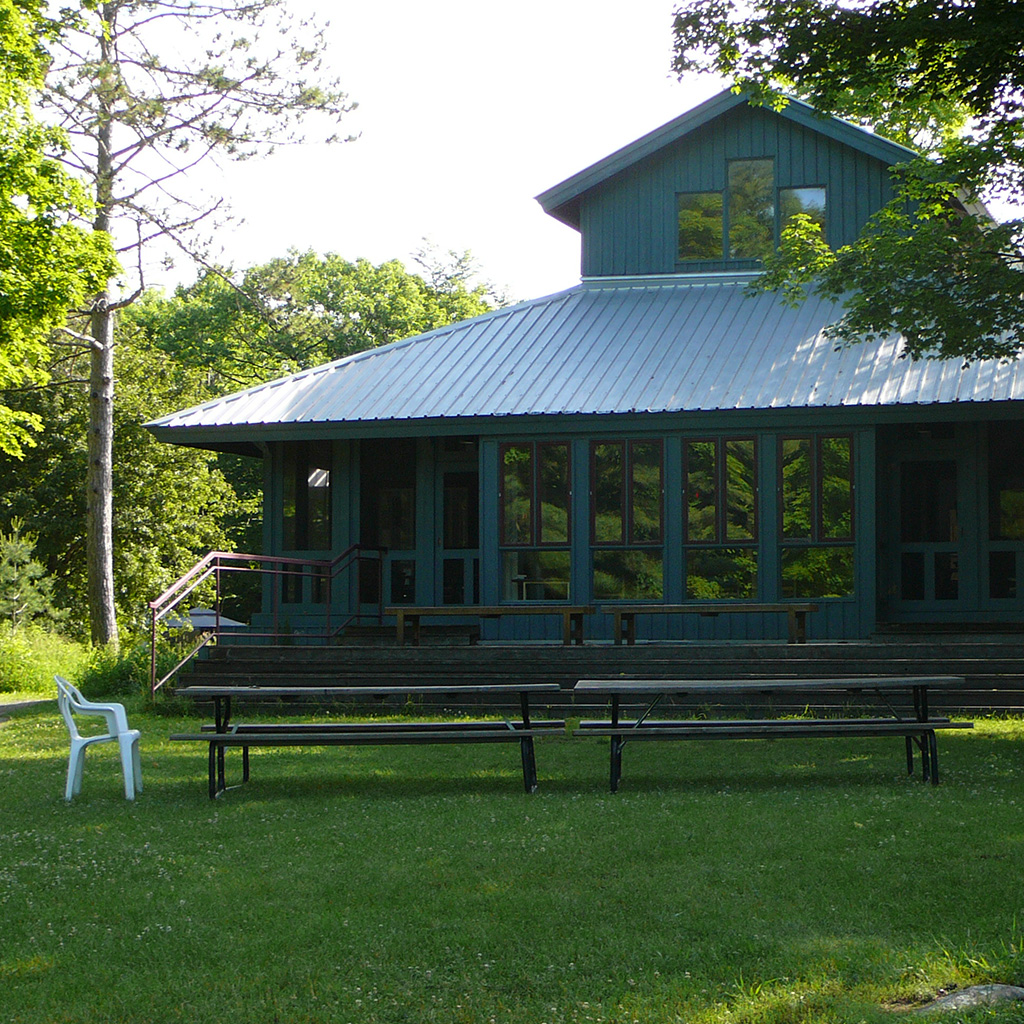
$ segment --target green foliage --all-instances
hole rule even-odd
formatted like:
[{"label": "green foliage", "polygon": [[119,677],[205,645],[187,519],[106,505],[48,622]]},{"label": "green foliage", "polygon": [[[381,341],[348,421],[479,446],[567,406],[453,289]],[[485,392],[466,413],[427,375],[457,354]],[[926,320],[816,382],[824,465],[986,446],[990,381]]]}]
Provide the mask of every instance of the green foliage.
[{"label": "green foliage", "polygon": [[1024,200],[1024,27],[1013,0],[840,2],[833,0],[759,0],[688,0],[678,9],[674,24],[677,72],[711,71],[734,80],[758,102],[784,106],[786,92],[805,98],[821,112],[846,116],[923,153],[898,167],[897,198],[872,219],[858,241],[832,254],[806,220],[784,232],[779,258],[769,260],[764,287],[781,288],[792,301],[809,289],[846,303],[847,313],[830,333],[841,344],[901,332],[910,356],[971,359],[1014,356],[1024,348],[1024,220],[1014,219],[995,226],[973,203],[978,199]]},{"label": "green foliage", "polygon": [[376,266],[363,258],[352,262],[332,253],[322,256],[307,250],[248,269],[235,282],[220,272],[207,272],[192,286],[179,288],[170,299],[151,293],[126,313],[130,321],[179,362],[205,371],[211,397],[334,360],[487,312],[486,285],[472,286],[460,276],[458,264],[443,274],[435,268],[430,284],[395,259]]},{"label": "green foliage", "polygon": [[[237,287],[213,272],[168,298],[152,291],[121,312],[117,331],[114,494],[114,563],[117,612],[131,633],[147,626],[147,603],[210,549],[261,551],[262,464],[260,460],[158,443],[141,424],[171,411],[195,405],[233,390],[487,311],[483,287],[469,287],[454,264],[444,274],[435,266],[430,284],[395,261],[380,265],[305,252],[248,270]],[[19,460],[0,456],[0,530],[20,517],[38,538],[37,554],[53,583],[55,604],[69,611],[71,625],[81,629],[87,621],[86,511],[84,489],[88,419],[88,353],[70,346],[54,356],[51,386],[16,396],[15,409],[46,424],[36,447]]]},{"label": "green foliage", "polygon": [[46,577],[44,566],[34,558],[35,536],[22,533],[23,524],[20,519],[13,518],[10,533],[5,534],[0,530],[0,618],[7,622],[13,633],[18,627],[39,619],[55,620],[59,616],[52,603],[52,582]]},{"label": "green foliage", "polygon": [[151,649],[148,639],[138,638],[121,644],[115,649],[108,645],[92,648],[87,662],[82,666],[78,678],[79,689],[90,699],[118,698],[144,695],[149,693]]},{"label": "green foliage", "polygon": [[0,626],[0,693],[7,695],[16,694],[20,697],[55,697],[54,675],[59,674],[75,679],[88,661],[88,653],[82,645],[60,634],[32,625],[15,630],[6,623]]},{"label": "green foliage", "polygon": [[[222,522],[244,520],[243,504],[217,468],[215,454],[156,442],[140,423],[170,409],[187,406],[205,397],[201,379],[134,332],[123,330],[116,360],[119,400],[115,410],[115,569],[117,609],[131,630],[145,627],[148,602],[209,549],[231,546]],[[47,426],[38,443],[22,460],[0,459],[5,486],[0,496],[0,523],[19,518],[30,524],[38,539],[36,553],[54,584],[54,601],[68,612],[71,626],[83,628],[87,620],[84,476],[86,460],[87,389],[84,365],[88,354],[76,351],[53,367],[54,384],[21,397],[22,407],[41,417]]]},{"label": "green foliage", "polygon": [[0,451],[20,457],[42,424],[32,413],[14,408],[5,399],[9,389],[46,381],[47,342],[53,331],[63,326],[68,311],[85,301],[117,268],[106,234],[85,231],[73,222],[90,208],[85,190],[46,154],[62,152],[65,138],[61,132],[37,123],[28,105],[42,83],[46,57],[37,46],[41,20],[35,5],[0,0]]}]

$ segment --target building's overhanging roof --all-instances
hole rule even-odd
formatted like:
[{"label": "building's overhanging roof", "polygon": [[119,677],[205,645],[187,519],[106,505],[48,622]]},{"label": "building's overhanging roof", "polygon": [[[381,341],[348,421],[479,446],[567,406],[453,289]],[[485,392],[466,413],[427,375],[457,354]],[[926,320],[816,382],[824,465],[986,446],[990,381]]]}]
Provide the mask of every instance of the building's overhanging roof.
[{"label": "building's overhanging roof", "polygon": [[751,275],[703,275],[589,280],[567,291],[521,304],[356,355],[157,419],[147,425],[161,440],[242,451],[263,440],[321,432],[328,424],[347,435],[403,425],[409,433],[423,432],[429,425],[464,423],[481,433],[482,423],[506,417],[573,416],[795,409],[874,408],[1024,400],[1024,361],[913,361],[902,356],[899,338],[838,348],[822,334],[843,312],[837,304],[811,297],[798,307],[785,306],[774,294],[747,294]]},{"label": "building's overhanging roof", "polygon": [[[728,90],[708,100],[540,194],[536,198],[546,212],[572,227],[579,229],[579,200],[583,194],[632,166],[671,145],[732,109],[749,101],[744,94]],[[825,135],[883,162],[887,166],[904,163],[918,155],[915,151],[835,117],[818,113],[810,105],[790,97],[782,109],[766,108],[786,119]]]}]

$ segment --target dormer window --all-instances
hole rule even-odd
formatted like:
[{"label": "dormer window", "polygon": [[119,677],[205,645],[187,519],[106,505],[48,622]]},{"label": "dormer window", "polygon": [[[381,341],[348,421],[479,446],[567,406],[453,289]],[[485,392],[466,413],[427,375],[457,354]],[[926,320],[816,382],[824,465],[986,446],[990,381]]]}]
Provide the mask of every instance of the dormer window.
[{"label": "dormer window", "polygon": [[825,230],[826,192],[823,186],[775,188],[774,159],[749,159],[728,161],[726,192],[682,192],[677,194],[678,234],[677,263],[686,263],[730,260],[760,263],[777,245],[781,231],[790,217],[798,213],[808,214]]}]

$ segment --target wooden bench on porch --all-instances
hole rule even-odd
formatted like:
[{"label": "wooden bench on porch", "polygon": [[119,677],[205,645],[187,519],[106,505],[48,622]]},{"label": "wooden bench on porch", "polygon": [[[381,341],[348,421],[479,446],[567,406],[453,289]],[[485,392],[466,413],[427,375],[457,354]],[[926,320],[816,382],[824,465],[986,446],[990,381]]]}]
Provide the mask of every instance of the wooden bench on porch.
[{"label": "wooden bench on porch", "polygon": [[413,645],[419,645],[421,617],[454,616],[486,618],[498,618],[509,615],[562,615],[562,639],[564,645],[583,645],[583,616],[596,612],[594,606],[588,605],[534,604],[493,605],[394,606],[386,608],[385,613],[396,617],[397,643],[402,646],[406,640],[406,626],[409,631],[409,642]]},{"label": "wooden bench on porch", "polygon": [[715,603],[706,602],[685,604],[649,604],[605,605],[600,608],[601,612],[613,615],[615,644],[622,644],[624,638],[627,645],[634,645],[636,641],[636,616],[662,614],[697,615],[713,617],[723,614],[779,613],[787,615],[789,643],[805,643],[807,638],[806,621],[807,614],[818,611],[819,605],[808,603],[759,603],[738,601]]}]

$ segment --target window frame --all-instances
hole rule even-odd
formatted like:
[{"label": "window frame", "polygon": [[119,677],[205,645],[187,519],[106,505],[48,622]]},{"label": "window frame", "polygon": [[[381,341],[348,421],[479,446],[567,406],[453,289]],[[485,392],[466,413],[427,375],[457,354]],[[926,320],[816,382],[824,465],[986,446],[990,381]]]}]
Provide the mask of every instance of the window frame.
[{"label": "window frame", "polygon": [[[568,441],[544,440],[540,441],[502,442],[498,446],[499,484],[499,548],[504,549],[549,549],[570,548],[572,541],[572,444]],[[547,447],[562,447],[565,451],[566,481],[566,538],[556,540],[543,540],[542,503],[540,499],[540,474],[538,470],[538,450]],[[529,537],[525,540],[507,541],[504,461],[506,450],[526,447],[530,448],[529,517]]]},{"label": "window frame", "polygon": [[[664,439],[659,438],[613,438],[590,441],[589,459],[590,479],[590,544],[596,548],[646,548],[663,547],[665,540],[665,452]],[[623,451],[619,506],[622,511],[622,531],[619,540],[598,540],[596,535],[597,509],[596,505],[597,451],[598,447],[620,445]],[[639,445],[654,446],[658,450],[659,468],[658,501],[658,533],[655,539],[638,540],[635,533],[634,466],[633,449]]]},{"label": "window frame", "polygon": [[[778,157],[774,155],[728,157],[724,158],[724,183],[721,189],[708,188],[680,189],[675,190],[675,266],[682,268],[704,264],[762,265],[762,260],[758,257],[731,255],[733,229],[733,189],[731,185],[732,167],[744,163],[772,162],[772,190],[773,210],[772,249],[776,250],[781,242],[781,234],[789,218],[783,219],[782,202],[783,193],[819,190],[823,192],[823,239],[827,245],[830,222],[829,211],[829,186],[821,181],[780,184],[777,177]],[[717,256],[681,256],[679,220],[681,199],[685,197],[718,196],[720,201],[721,242]]]},{"label": "window frame", "polygon": [[[759,464],[757,435],[732,435],[687,436],[682,439],[682,491],[683,547],[705,548],[718,547],[756,547],[760,540],[759,486],[758,471]],[[715,538],[706,540],[693,540],[690,534],[689,473],[689,445],[712,443],[715,447]],[[727,460],[723,455],[729,442],[748,441],[752,447],[752,480],[753,498],[752,503],[753,527],[750,538],[729,538],[727,527],[728,495],[727,482]]]},{"label": "window frame", "polygon": [[[816,431],[796,434],[778,435],[778,464],[777,481],[779,536],[780,547],[834,546],[848,546],[856,542],[855,436],[852,432],[846,431],[834,433]],[[806,441],[811,441],[810,477],[811,521],[811,535],[807,537],[787,537],[784,532],[785,500],[784,473],[785,466],[784,446],[787,441]],[[824,507],[822,442],[826,439],[846,439],[849,443],[849,465],[847,478],[850,496],[850,524],[849,533],[843,536],[827,536],[823,519]]]}]

